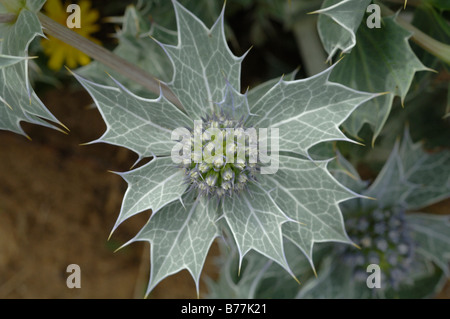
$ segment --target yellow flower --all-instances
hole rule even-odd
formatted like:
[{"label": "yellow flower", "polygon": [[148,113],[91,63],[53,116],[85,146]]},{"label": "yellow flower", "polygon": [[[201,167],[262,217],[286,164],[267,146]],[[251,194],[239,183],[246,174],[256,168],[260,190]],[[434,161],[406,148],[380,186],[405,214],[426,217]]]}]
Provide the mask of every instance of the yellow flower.
[{"label": "yellow flower", "polygon": [[[64,64],[73,69],[79,65],[87,65],[91,60],[89,56],[77,49],[64,42],[57,39],[52,36],[48,36],[48,39],[43,39],[41,43],[44,50],[45,54],[49,56],[48,67],[53,70],[58,71]],[[92,9],[90,0],[80,0],[78,4],[81,10],[80,18],[81,22],[81,28],[77,28],[71,29],[82,36],[87,38],[95,43],[100,44],[100,41],[92,37],[91,34],[99,31],[100,26],[94,23],[99,19],[99,14],[98,10]],[[66,26],[67,17],[71,14],[65,11],[69,3],[63,6],[60,0],[47,0],[44,7],[45,13],[51,18],[57,22]]]}]

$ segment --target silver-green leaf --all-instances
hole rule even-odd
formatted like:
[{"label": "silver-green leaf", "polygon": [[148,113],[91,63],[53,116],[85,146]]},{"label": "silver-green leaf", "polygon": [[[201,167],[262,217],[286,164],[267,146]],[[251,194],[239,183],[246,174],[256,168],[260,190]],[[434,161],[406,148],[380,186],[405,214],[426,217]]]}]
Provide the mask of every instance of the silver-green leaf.
[{"label": "silver-green leaf", "polygon": [[152,209],[153,214],[169,203],[181,198],[187,187],[184,174],[177,167],[170,157],[165,157],[155,159],[141,167],[125,173],[118,173],[128,184],[128,188],[125,194],[119,216],[113,229],[113,231],[125,220],[136,214],[148,209]]},{"label": "silver-green leaf", "polygon": [[351,141],[339,129],[339,125],[361,104],[377,96],[377,94],[357,91],[337,83],[329,82],[329,76],[338,63],[319,74],[306,79],[291,81],[280,80],[264,95],[252,105],[250,106],[252,113],[248,121],[248,125],[260,128],[279,128],[279,150],[296,153],[308,157],[308,149],[322,142],[334,140]]},{"label": "silver-green leaf", "polygon": [[0,69],[13,65],[26,59],[26,57],[20,57],[6,55],[0,54]]},{"label": "silver-green leaf", "polygon": [[387,94],[367,102],[355,111],[342,126],[353,136],[357,136],[363,125],[367,122],[374,132],[372,142],[376,139],[384,125],[390,112],[394,97],[399,96],[403,102],[409,90],[411,83],[416,72],[428,70],[416,56],[407,42],[412,33],[401,28],[395,20],[395,16],[383,18],[382,28],[370,28],[363,24],[359,29],[357,35],[357,43],[353,50],[336,66],[329,80],[341,83],[354,89],[372,92],[387,92]]},{"label": "silver-green leaf", "polygon": [[328,161],[318,162],[279,155],[279,171],[275,174],[260,175],[259,181],[263,187],[270,190],[270,195],[283,212],[293,221],[283,224],[283,235],[290,240],[303,251],[312,265],[312,258],[313,246],[315,242],[335,241],[351,243],[344,228],[343,218],[338,205],[342,201],[359,196],[338,183],[327,170]]},{"label": "silver-green leaf", "polygon": [[450,216],[440,216],[436,215],[415,213],[407,216],[408,226],[411,229],[413,237],[418,243],[417,251],[421,253],[425,257],[435,262],[444,272],[449,278],[450,274],[450,270],[449,266],[450,258]]},{"label": "silver-green leaf", "polygon": [[260,186],[254,185],[250,185],[247,193],[243,193],[239,196],[234,196],[231,198],[225,198],[223,204],[223,216],[230,228],[237,244],[241,263],[244,256],[251,250],[257,251],[278,263],[290,273],[292,273],[286,260],[283,247],[283,240],[281,228],[282,224],[290,220],[271,198],[268,192]]},{"label": "silver-green leaf", "polygon": [[236,89],[240,89],[240,73],[243,57],[235,57],[228,47],[224,33],[224,10],[210,30],[195,16],[176,1],[173,2],[177,20],[177,25],[179,37],[177,46],[162,44],[174,66],[174,75],[169,85],[181,102],[188,115],[195,120],[199,120],[203,117],[210,115],[216,110],[215,103],[219,103],[225,95],[227,84]]},{"label": "silver-green leaf", "polygon": [[446,198],[450,197],[450,152],[446,150],[434,153],[429,153],[424,150],[421,143],[413,143],[408,131],[406,129],[401,144],[397,142],[388,160],[372,185],[363,194],[380,200],[376,201],[382,206],[387,207],[397,204],[411,209],[416,209],[430,205]]},{"label": "silver-green leaf", "polygon": [[[28,77],[28,48],[31,41],[37,36],[43,36],[41,25],[35,13],[22,8],[15,23],[2,25],[0,36],[2,40],[0,48],[0,60],[3,66],[0,70],[0,130],[8,130],[22,135],[26,135],[20,125],[20,121],[24,121],[48,127],[57,128],[49,122],[59,123],[57,119],[52,115],[38,97],[31,87]],[[21,59],[16,63],[11,63],[12,59]]]},{"label": "silver-green leaf", "polygon": [[320,13],[318,21],[318,32],[324,47],[328,54],[328,61],[339,51],[342,53],[349,53],[356,43],[356,36],[355,34],[359,27],[366,11],[368,5],[370,4],[371,0],[325,0],[322,5],[322,8],[314,13]]},{"label": "silver-green leaf", "polygon": [[182,112],[161,94],[159,98],[155,99],[146,99],[135,95],[117,82],[115,87],[100,85],[85,79],[78,75],[74,74],[76,78],[90,94],[102,115],[107,125],[107,129],[103,136],[94,142],[103,142],[125,147],[134,151],[142,158],[145,157],[170,155],[172,150],[176,143],[171,138],[173,130],[182,127],[188,128],[193,126],[193,122]]},{"label": "silver-green leaf", "polygon": [[219,234],[218,228],[216,224],[217,217],[217,203],[201,198],[193,199],[193,192],[183,198],[184,206],[178,201],[170,204],[162,208],[160,212],[151,216],[148,222],[144,227],[131,242],[138,241],[148,241],[151,245],[151,271],[147,294],[162,280],[168,276],[184,269],[188,270],[195,281],[198,293],[199,289],[199,278],[208,252],[213,241]]}]

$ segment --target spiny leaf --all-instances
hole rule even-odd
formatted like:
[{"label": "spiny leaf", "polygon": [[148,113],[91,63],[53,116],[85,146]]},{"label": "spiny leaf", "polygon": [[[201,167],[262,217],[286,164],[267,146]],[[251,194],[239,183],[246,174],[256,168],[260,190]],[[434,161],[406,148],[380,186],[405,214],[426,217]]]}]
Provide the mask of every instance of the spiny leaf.
[{"label": "spiny leaf", "polygon": [[252,184],[249,188],[249,193],[243,193],[239,196],[224,199],[223,208],[223,215],[229,226],[236,241],[240,257],[240,264],[243,258],[252,248],[278,263],[290,273],[292,273],[287,263],[284,253],[281,225],[290,220],[270,197],[267,191],[260,187]]},{"label": "spiny leaf", "polygon": [[177,2],[173,0],[177,21],[177,25],[179,37],[177,46],[162,44],[174,65],[174,77],[168,85],[177,96],[190,117],[196,120],[209,115],[216,109],[214,105],[222,100],[228,83],[235,89],[240,89],[240,74],[242,58],[235,57],[228,47],[224,33],[224,10],[210,30],[195,16]]},{"label": "spiny leaf", "polygon": [[315,12],[316,13],[320,13],[318,21],[318,27],[319,35],[326,51],[329,54],[328,59],[329,60],[339,51],[346,53],[350,52],[356,43],[356,37],[355,33],[360,25],[367,7],[371,1],[369,0],[325,0],[322,5],[322,9]]},{"label": "spiny leaf", "polygon": [[296,297],[300,299],[321,298],[355,299],[359,298],[363,299],[371,297],[372,293],[378,293],[368,288],[365,282],[360,282],[353,279],[353,268],[341,262],[336,254],[331,254],[324,259],[323,265],[318,272],[318,278],[309,280],[299,291]]},{"label": "spiny leaf", "polygon": [[224,99],[219,103],[217,103],[218,108],[216,112],[218,113],[222,113],[231,118],[237,119],[241,119],[245,120],[249,116],[250,112],[248,101],[246,95],[241,94],[229,84],[227,82]]},{"label": "spiny leaf", "polygon": [[0,54],[0,69],[13,65],[26,59],[25,57],[20,57],[5,55]]},{"label": "spiny leaf", "polygon": [[385,164],[375,180],[364,194],[379,200],[376,202],[368,202],[367,205],[376,205],[382,208],[389,207],[398,204],[402,206],[406,206],[405,200],[413,190],[415,186],[410,182],[406,178],[401,165],[401,160],[399,160],[399,143],[397,142],[394,147],[387,162]]},{"label": "spiny leaf", "polygon": [[379,204],[385,207],[391,206],[396,203],[411,209],[417,209],[437,202],[450,196],[450,152],[446,150],[435,153],[428,153],[423,150],[421,143],[413,144],[408,131],[406,129],[401,144],[397,142],[388,160],[374,182],[364,194],[372,197],[379,198]]},{"label": "spiny leaf", "polygon": [[265,275],[268,269],[274,262],[255,252],[249,252],[245,257],[245,265],[241,271],[239,271],[240,261],[238,250],[234,244],[230,241],[231,250],[228,245],[224,250],[224,244],[220,245],[221,251],[219,258],[219,264],[221,269],[219,277],[217,281],[207,278],[208,289],[209,293],[208,298],[215,299],[222,299],[220,298],[232,299],[236,298],[241,299],[251,299],[256,298],[256,290],[262,279]]},{"label": "spiny leaf", "polygon": [[263,128],[279,128],[279,147],[280,151],[294,152],[303,156],[308,156],[308,149],[321,142],[336,140],[351,141],[338,128],[341,123],[361,104],[377,96],[376,94],[357,91],[336,83],[330,82],[329,77],[335,65],[315,76],[305,79],[293,81],[287,81],[281,80],[256,102],[250,106],[253,114],[248,121],[248,125]]},{"label": "spiny leaf", "polygon": [[450,262],[450,216],[437,216],[429,214],[415,214],[411,214],[407,216],[408,224],[409,227],[412,231],[413,237],[417,242],[419,246],[418,246],[417,250],[427,258],[435,262],[445,273],[449,278],[450,274],[449,262]]},{"label": "spiny leaf", "polygon": [[328,162],[315,162],[279,155],[279,169],[276,174],[261,175],[260,182],[263,187],[270,190],[270,196],[285,214],[292,220],[296,221],[283,224],[283,234],[304,252],[312,265],[312,256],[314,242],[335,241],[350,243],[344,227],[343,220],[338,204],[342,201],[358,196],[341,185],[330,175],[327,169]]},{"label": "spiny leaf", "polygon": [[40,11],[40,10],[43,6],[46,1],[47,0],[27,0],[26,3],[26,7],[30,10],[36,12]]},{"label": "spiny leaf", "polygon": [[148,241],[151,245],[151,272],[149,285],[147,291],[147,296],[155,286],[162,280],[168,276],[184,269],[188,270],[195,281],[198,293],[199,285],[199,278],[209,249],[213,241],[218,235],[218,229],[216,224],[217,214],[217,203],[201,198],[194,199],[192,192],[183,197],[184,206],[179,202],[174,202],[166,206],[157,214],[153,214],[148,222],[144,227],[131,242],[138,241]]},{"label": "spiny leaf", "polygon": [[134,151],[142,158],[143,157],[170,155],[175,143],[171,138],[172,131],[180,127],[193,127],[193,122],[175,106],[170,102],[161,94],[159,98],[155,99],[147,99],[139,97],[130,92],[117,82],[117,87],[103,86],[87,80],[78,75],[74,74],[76,78],[90,94],[100,111],[107,125],[107,129],[103,136],[94,142],[103,142],[125,147]]},{"label": "spiny leaf", "polygon": [[[23,8],[18,16],[15,24],[6,24],[2,26],[0,37],[4,39],[1,43],[0,50],[2,64],[6,63],[0,70],[0,129],[7,130],[23,135],[26,135],[20,125],[20,121],[24,121],[52,128],[57,128],[48,121],[59,123],[57,119],[50,113],[37,96],[30,86],[28,75],[28,62],[27,53],[30,42],[37,36],[43,36],[41,26],[36,14]],[[16,63],[7,65],[13,58],[22,59]]]},{"label": "spiny leaf", "polygon": [[184,178],[183,172],[177,168],[170,157],[164,158],[157,158],[145,165],[132,171],[118,174],[126,180],[129,186],[123,200],[121,211],[114,227],[113,231],[125,220],[134,215],[148,209],[152,209],[154,214],[162,207],[175,200],[180,199],[187,187]]},{"label": "spiny leaf", "polygon": [[355,138],[364,124],[368,123],[374,132],[372,143],[373,143],[383,127],[390,112],[394,96],[399,96],[403,102],[416,72],[428,70],[420,61],[411,49],[408,42],[411,33],[401,28],[395,21],[395,16],[384,18],[382,27],[371,29],[364,25],[359,28],[357,35],[357,44],[350,54],[338,64],[331,75],[330,80],[341,83],[354,89],[372,92],[390,92],[366,103],[356,110],[342,126]]},{"label": "spiny leaf", "polygon": [[360,194],[367,188],[369,181],[363,181],[355,167],[339,152],[337,152],[335,160],[331,162],[328,168],[329,170],[336,179],[340,183],[355,192]]},{"label": "spiny leaf", "polygon": [[416,209],[428,206],[446,198],[450,197],[450,151],[444,150],[432,153],[424,150],[422,143],[413,143],[407,130],[404,135],[402,144],[399,151],[399,155],[403,165],[402,166],[405,176],[409,181],[417,186],[414,191],[414,194],[409,195],[406,199],[407,204],[409,209]]},{"label": "spiny leaf", "polygon": [[295,80],[295,77],[298,70],[294,70],[294,71],[280,78],[277,78],[264,82],[249,90],[247,96],[248,104],[253,107],[255,106],[257,101],[263,96],[275,85],[282,79],[284,79],[287,81],[291,81]]},{"label": "spiny leaf", "polygon": [[[310,280],[301,287],[296,297],[302,299],[315,299],[319,298],[334,299],[352,299],[387,298],[404,299],[431,298],[436,294],[445,282],[441,272],[435,267],[430,267],[422,258],[417,258],[414,264],[414,270],[409,276],[409,283],[401,286],[397,292],[384,286],[382,282],[381,288],[387,288],[387,289],[368,288],[367,284],[365,280],[359,281],[355,280],[353,273],[353,267],[346,265],[339,260],[339,255],[335,254],[331,254],[324,259],[318,278]],[[372,273],[367,272],[367,278]],[[413,289],[416,287],[420,287],[420,289]]]},{"label": "spiny leaf", "polygon": [[[208,291],[207,298],[219,299],[223,298],[252,299],[256,299],[293,298],[298,292],[299,286],[286,271],[281,268],[280,265],[253,251],[248,253],[244,259],[243,268],[239,274],[238,270],[239,264],[239,255],[235,244],[228,240],[226,244],[219,245],[220,252],[218,263],[220,266],[219,278],[215,281],[207,277]],[[287,242],[284,248],[290,267],[304,280],[310,277],[314,277],[310,264],[303,255],[298,253],[298,249],[294,244]],[[321,253],[320,248],[317,253]]]}]

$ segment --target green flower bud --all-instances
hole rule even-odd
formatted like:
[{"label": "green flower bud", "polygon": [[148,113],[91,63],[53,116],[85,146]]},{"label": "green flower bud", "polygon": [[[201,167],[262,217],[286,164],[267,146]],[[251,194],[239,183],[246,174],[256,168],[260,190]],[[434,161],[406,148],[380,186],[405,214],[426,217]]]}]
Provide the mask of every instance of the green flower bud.
[{"label": "green flower bud", "polygon": [[[193,189],[198,189],[200,195],[213,195],[220,198],[227,194],[231,195],[242,191],[246,186],[249,181],[254,179],[254,175],[257,171],[257,163],[249,164],[248,156],[235,159],[238,147],[234,140],[235,134],[239,137],[244,137],[244,130],[240,123],[228,118],[223,115],[218,116],[214,115],[212,117],[203,121],[203,125],[196,125],[193,131],[191,131],[191,146],[196,138],[201,147],[202,153],[198,152],[200,158],[194,157],[195,151],[193,146],[192,155],[188,158],[182,161],[182,166],[186,173],[188,183],[192,184]],[[215,141],[211,141],[211,135],[208,131],[208,128],[213,128],[224,136],[223,143],[223,147],[217,147]],[[244,152],[248,153],[248,148],[243,148]],[[227,153],[232,155],[227,158]],[[205,132],[202,128],[206,128]]]},{"label": "green flower bud", "polygon": [[213,171],[211,171],[207,176],[205,180],[206,184],[211,187],[216,185],[216,184],[218,177],[218,173],[216,173]]}]

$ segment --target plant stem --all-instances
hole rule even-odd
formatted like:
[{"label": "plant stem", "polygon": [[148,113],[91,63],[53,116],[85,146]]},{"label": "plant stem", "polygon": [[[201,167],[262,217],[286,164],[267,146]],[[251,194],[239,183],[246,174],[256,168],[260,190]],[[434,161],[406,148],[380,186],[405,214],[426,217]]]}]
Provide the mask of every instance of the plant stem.
[{"label": "plant stem", "polygon": [[[150,91],[157,94],[163,93],[164,97],[170,101],[179,108],[183,110],[182,104],[170,89],[163,83],[159,80],[133,64],[118,56],[112,52],[80,35],[66,27],[56,22],[42,13],[37,13],[38,17],[43,27],[45,33],[58,39],[66,43],[83,52],[99,62],[118,72],[122,75],[134,81]],[[15,21],[16,16],[9,14],[0,14],[0,22],[6,23]]]},{"label": "plant stem", "polygon": [[[450,65],[450,45],[445,44],[429,36],[409,23],[397,16],[396,21],[401,27],[413,33],[412,34],[411,39],[418,45],[428,52],[440,59],[444,62]],[[384,16],[390,16],[396,14],[386,6],[377,0],[376,3],[380,6],[381,10],[381,14]]]},{"label": "plant stem", "polygon": [[327,58],[316,29],[317,17],[308,15],[293,24],[293,29],[305,69],[307,76],[312,76],[326,69],[327,65],[326,62]]}]

